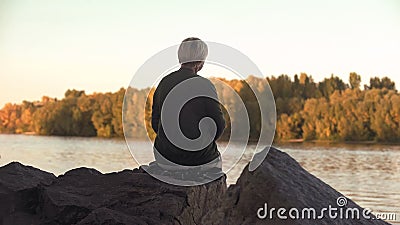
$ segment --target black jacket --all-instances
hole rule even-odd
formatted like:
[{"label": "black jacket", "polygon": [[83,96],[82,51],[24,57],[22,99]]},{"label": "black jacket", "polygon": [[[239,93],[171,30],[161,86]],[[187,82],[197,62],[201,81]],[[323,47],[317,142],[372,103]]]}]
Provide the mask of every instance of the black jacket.
[{"label": "black jacket", "polygon": [[200,82],[195,87],[207,92],[207,95],[218,99],[215,87],[209,80],[194,73],[188,68],[182,68],[177,71],[173,72],[162,79],[157,88],[153,96],[152,115],[152,127],[157,134],[154,145],[155,149],[165,158],[177,164],[188,166],[201,165],[211,161],[220,156],[215,141],[220,137],[225,127],[225,123],[222,111],[219,103],[211,98],[205,97],[197,97],[184,104],[179,115],[179,125],[182,132],[188,139],[195,139],[200,136],[199,123],[202,118],[209,117],[213,119],[217,128],[216,134],[213,141],[205,148],[198,151],[190,151],[184,150],[176,146],[169,141],[164,132],[161,121],[161,112],[164,101],[172,89],[185,80],[192,78],[199,78]]}]

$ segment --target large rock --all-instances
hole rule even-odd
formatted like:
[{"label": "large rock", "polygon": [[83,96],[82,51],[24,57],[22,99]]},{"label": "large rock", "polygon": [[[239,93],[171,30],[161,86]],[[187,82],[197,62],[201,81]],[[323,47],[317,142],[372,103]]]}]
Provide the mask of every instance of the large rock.
[{"label": "large rock", "polygon": [[[190,187],[183,187],[166,184],[155,179],[140,169],[122,171],[117,173],[103,174],[94,169],[82,168],[72,170],[56,178],[52,175],[42,171],[16,163],[12,163],[0,169],[0,182],[2,189],[6,190],[5,194],[10,194],[14,197],[4,202],[2,197],[1,208],[8,207],[0,217],[1,224],[118,224],[199,224],[202,217],[210,210],[217,209],[226,190],[225,177],[205,185]],[[8,204],[15,205],[22,205],[25,207],[9,207]]]},{"label": "large rock", "polygon": [[5,166],[1,167],[0,172],[0,222],[3,224],[37,224],[39,220],[39,217],[37,213],[36,214],[39,200],[39,193],[38,186],[43,185],[48,185],[56,179],[54,175],[29,166],[25,166],[17,162],[13,162]]},{"label": "large rock", "polygon": [[[264,161],[255,171],[248,171],[248,166],[244,169],[236,184],[229,187],[221,208],[212,212],[203,218],[203,224],[262,224],[285,225],[313,225],[317,224],[336,225],[358,224],[362,225],[383,224],[389,224],[383,221],[372,219],[365,219],[362,215],[363,209],[352,201],[348,199],[327,184],[322,181],[305,170],[292,158],[287,154],[280,151],[272,147]],[[350,211],[353,208],[360,212],[360,219],[354,219]],[[286,209],[286,212],[281,211],[283,218],[287,215],[287,219],[281,219],[277,216],[277,210],[282,207]],[[329,205],[333,208],[337,208],[337,218],[334,217],[334,210],[331,211],[332,217],[329,216]],[[292,213],[293,217],[297,217],[296,210],[299,214],[298,219],[291,219],[288,211],[293,207]],[[314,219],[313,212],[308,213],[308,208],[312,208],[316,210],[316,219]],[[318,219],[323,208],[328,208],[326,211],[322,211],[324,215],[321,219]],[[342,208],[343,215],[340,220],[340,208]],[[272,207],[276,209],[273,212],[269,213]],[[347,201],[346,205],[342,207],[343,201]],[[346,220],[346,208],[348,215]],[[339,197],[339,206],[337,201]],[[259,210],[259,216],[256,214]]]},{"label": "large rock", "polygon": [[45,221],[55,221],[60,224],[89,224],[95,221],[95,225],[101,221],[113,221],[106,224],[131,224],[126,221],[135,221],[135,224],[198,224],[207,211],[216,207],[215,203],[222,198],[226,188],[225,177],[203,186],[185,187],[170,185],[157,180],[141,170],[126,170],[117,173],[103,174],[93,169],[81,168],[72,170],[56,179],[51,186],[44,187],[41,196],[42,213]]}]

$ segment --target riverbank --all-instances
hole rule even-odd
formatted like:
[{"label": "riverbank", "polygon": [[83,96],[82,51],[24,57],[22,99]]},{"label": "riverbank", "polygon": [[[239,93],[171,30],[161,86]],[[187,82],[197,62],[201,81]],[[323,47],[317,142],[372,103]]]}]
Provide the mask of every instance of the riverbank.
[{"label": "riverbank", "polygon": [[[284,146],[296,144],[300,144],[311,145],[311,144],[323,146],[332,145],[338,145],[342,144],[351,145],[392,145],[396,146],[400,145],[400,141],[398,142],[393,142],[371,141],[351,141],[329,140],[315,140],[293,139],[288,140],[274,140],[274,145],[279,146]],[[91,138],[95,139],[118,140],[125,140],[125,137],[104,137],[92,136],[88,137],[84,136],[67,136],[47,135],[43,135],[37,134],[33,132],[25,132],[23,133],[0,133],[0,135],[15,135],[32,136],[49,137],[72,138]],[[251,144],[257,144],[258,140],[249,140],[248,143]],[[147,138],[135,138],[135,140],[141,141],[148,140]],[[227,140],[220,140],[219,143],[223,143],[227,142]]]}]

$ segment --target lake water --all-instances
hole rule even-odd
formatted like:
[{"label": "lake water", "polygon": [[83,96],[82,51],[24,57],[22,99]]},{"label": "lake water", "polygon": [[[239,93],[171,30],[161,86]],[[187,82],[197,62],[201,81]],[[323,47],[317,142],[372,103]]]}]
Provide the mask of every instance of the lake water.
[{"label": "lake water", "polygon": [[[328,145],[312,144],[291,144],[278,147],[283,151],[288,153],[310,172],[356,202],[363,207],[368,207],[374,212],[397,213],[397,221],[388,221],[394,224],[400,224],[400,145],[354,145],[332,144]],[[18,161],[26,165],[30,165],[59,175],[71,169],[84,166],[94,168],[104,173],[122,170],[128,168],[136,168],[137,166],[130,153],[124,140],[118,139],[51,137],[22,135],[0,135],[0,167],[13,161]],[[242,160],[228,174],[228,184],[234,183],[252,155],[245,154]],[[227,146],[223,143],[219,147]]]}]

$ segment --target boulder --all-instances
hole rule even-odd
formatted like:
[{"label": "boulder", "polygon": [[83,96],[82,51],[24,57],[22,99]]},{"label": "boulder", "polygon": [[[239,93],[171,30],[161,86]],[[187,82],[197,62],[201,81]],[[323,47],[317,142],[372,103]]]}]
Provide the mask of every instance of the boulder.
[{"label": "boulder", "polygon": [[39,198],[39,185],[49,185],[56,179],[56,175],[46,172],[45,172],[30,166],[25,166],[17,162],[12,162],[0,168],[0,221],[3,224],[37,224],[39,220],[38,214],[37,214]]},{"label": "boulder", "polygon": [[[313,225],[317,224],[324,225],[353,225],[358,224],[362,225],[385,224],[389,224],[381,220],[377,220],[365,210],[364,212],[367,216],[371,216],[371,219],[367,219],[362,216],[363,209],[352,201],[341,194],[330,186],[308,172],[300,166],[300,164],[287,154],[275,148],[271,147],[267,157],[257,169],[251,172],[248,170],[248,166],[244,169],[236,184],[229,187],[221,205],[222,207],[205,216],[202,221],[202,224],[262,224],[285,225]],[[286,211],[281,210],[280,219],[276,211],[280,208],[284,208]],[[359,220],[352,210],[355,209],[359,212]],[[329,206],[331,206],[331,217],[329,214]],[[315,209],[315,220],[312,209]],[[270,214],[272,208],[276,208]],[[290,216],[289,211],[293,208]],[[321,210],[326,207],[326,211]],[[295,211],[299,212],[298,216]],[[335,211],[337,214],[335,218]]]},{"label": "boulder", "polygon": [[[226,190],[226,180],[224,176],[217,180],[205,185],[189,187],[176,186],[164,183],[145,173],[142,169],[126,170],[119,172],[103,174],[96,170],[87,168],[74,169],[56,178],[55,176],[31,167],[26,167],[16,162],[0,168],[0,184],[7,187],[8,193],[15,193],[13,198],[0,203],[1,207],[8,207],[8,210],[4,212],[0,218],[2,224],[122,224],[199,224],[202,217],[210,210],[217,209]],[[15,205],[22,205],[25,207],[9,207],[8,204]],[[19,185],[15,184],[12,180],[20,180]],[[29,178],[34,181],[28,182]]]}]

